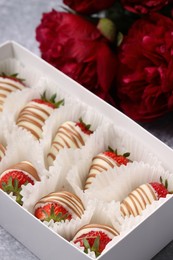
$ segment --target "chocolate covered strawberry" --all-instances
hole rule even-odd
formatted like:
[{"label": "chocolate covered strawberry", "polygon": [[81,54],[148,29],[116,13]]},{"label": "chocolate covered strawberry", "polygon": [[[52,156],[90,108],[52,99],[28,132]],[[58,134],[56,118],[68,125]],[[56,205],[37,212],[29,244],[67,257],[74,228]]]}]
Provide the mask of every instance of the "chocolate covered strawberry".
[{"label": "chocolate covered strawberry", "polygon": [[147,205],[152,204],[153,201],[158,200],[161,198],[165,198],[169,192],[168,191],[167,182],[166,180],[165,185],[161,182],[162,183],[157,182],[153,182],[140,185],[138,188],[133,191],[122,201],[121,206],[121,212],[123,217],[127,216],[129,217],[131,215],[135,216],[140,215]]},{"label": "chocolate covered strawberry", "polygon": [[30,163],[26,161],[23,161],[19,163],[12,166],[8,169],[3,172],[0,176],[0,189],[1,189],[7,193],[9,194],[12,193],[15,197],[16,195],[16,202],[22,205],[22,196],[20,193],[22,189],[21,185],[26,185],[31,182],[32,186],[36,181],[40,181],[40,179],[36,170],[31,163]]},{"label": "chocolate covered strawberry", "polygon": [[111,168],[118,167],[122,165],[126,165],[131,161],[128,158],[130,154],[131,153],[126,153],[122,155],[119,155],[115,149],[115,151],[111,148],[109,146],[107,151],[100,153],[93,158],[92,161],[88,176],[86,180],[85,187],[84,189],[88,189],[96,176],[104,171],[106,171]]},{"label": "chocolate covered strawberry", "polygon": [[35,204],[34,211],[34,215],[39,219],[42,221],[48,221],[52,220],[55,222],[60,222],[62,221],[74,219],[78,217],[81,218],[85,210],[81,200],[75,195],[71,193],[66,191],[61,191],[63,192],[53,192],[42,198]]},{"label": "chocolate covered strawberry", "polygon": [[6,150],[4,146],[4,144],[3,146],[0,142],[0,161],[1,161],[5,154]]},{"label": "chocolate covered strawberry", "polygon": [[97,224],[88,224],[79,229],[72,241],[76,244],[77,243],[79,243],[81,247],[84,247],[84,251],[87,255],[89,251],[89,250],[93,252],[94,252],[96,257],[100,256],[100,255],[105,248],[108,243],[116,236],[119,235],[119,232],[113,228],[109,226],[105,225]]},{"label": "chocolate covered strawberry", "polygon": [[29,102],[21,111],[18,116],[16,123],[19,126],[29,131],[35,138],[36,139],[40,139],[42,135],[42,128],[47,118],[48,118],[55,108],[57,108],[64,103],[64,100],[59,100],[61,101],[56,102],[56,94],[54,95],[49,99],[46,98],[46,93],[44,92],[40,99],[34,99]]},{"label": "chocolate covered strawberry", "polygon": [[24,83],[23,84],[23,79],[18,78],[18,74],[16,73],[17,74],[8,75],[4,73],[1,73],[0,76],[0,112],[4,111],[3,110],[3,105],[5,101],[5,100],[10,93],[15,91],[24,89],[26,87]]},{"label": "chocolate covered strawberry", "polygon": [[86,141],[93,132],[93,131],[90,130],[90,125],[86,125],[81,118],[80,118],[78,122],[76,122],[68,121],[62,124],[58,129],[53,140],[50,150],[47,157],[48,159],[48,164],[51,165],[52,165],[59,151],[60,150],[66,148],[80,148],[84,145]]}]

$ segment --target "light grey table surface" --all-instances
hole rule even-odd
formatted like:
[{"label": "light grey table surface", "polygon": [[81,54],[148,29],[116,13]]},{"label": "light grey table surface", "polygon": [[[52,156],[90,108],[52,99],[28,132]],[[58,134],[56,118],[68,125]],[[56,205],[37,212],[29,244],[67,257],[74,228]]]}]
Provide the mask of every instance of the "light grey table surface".
[{"label": "light grey table surface", "polygon": [[[56,9],[60,9],[61,0],[0,0],[0,44],[6,42],[4,41],[13,40],[17,42],[36,54],[40,55],[37,43],[35,39],[35,27],[39,24],[42,13],[50,11],[52,8]],[[34,260],[38,259],[20,243],[0,226],[0,260]],[[146,129],[156,136],[168,145],[173,148],[173,114],[160,119],[153,123],[142,124]],[[173,241],[157,255],[153,260],[173,260]],[[133,259],[136,260],[141,260],[139,259]]]}]

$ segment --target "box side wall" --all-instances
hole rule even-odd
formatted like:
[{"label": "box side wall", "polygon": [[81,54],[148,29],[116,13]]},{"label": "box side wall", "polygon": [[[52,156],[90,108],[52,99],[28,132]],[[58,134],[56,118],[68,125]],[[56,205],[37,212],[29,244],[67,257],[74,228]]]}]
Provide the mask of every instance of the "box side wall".
[{"label": "box side wall", "polygon": [[8,59],[9,58],[13,58],[14,56],[13,50],[13,46],[11,42],[10,41],[3,44],[0,45],[0,60]]}]

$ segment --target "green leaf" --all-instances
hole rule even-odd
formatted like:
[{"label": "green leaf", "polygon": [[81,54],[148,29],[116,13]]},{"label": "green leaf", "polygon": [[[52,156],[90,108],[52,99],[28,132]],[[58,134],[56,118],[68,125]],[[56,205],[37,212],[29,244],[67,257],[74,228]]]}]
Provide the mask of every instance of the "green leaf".
[{"label": "green leaf", "polygon": [[129,157],[131,155],[129,154],[131,153],[127,152],[122,155],[125,157]]},{"label": "green leaf", "polygon": [[65,103],[63,98],[62,100],[61,100],[56,103],[55,102],[55,107],[58,108],[62,105],[66,104]]},{"label": "green leaf", "polygon": [[86,253],[88,253],[88,249],[90,249],[90,245],[87,239],[85,238],[83,238],[83,242],[85,250],[83,251]]},{"label": "green leaf", "polygon": [[56,93],[53,95],[52,96],[50,99],[50,102],[53,103],[55,103],[56,95],[57,97]]},{"label": "green leaf", "polygon": [[168,180],[166,178],[165,183],[165,187],[168,191]]},{"label": "green leaf", "polygon": [[100,238],[98,235],[94,241],[94,243],[91,249],[91,250],[96,252],[97,251],[99,250],[100,242]]}]

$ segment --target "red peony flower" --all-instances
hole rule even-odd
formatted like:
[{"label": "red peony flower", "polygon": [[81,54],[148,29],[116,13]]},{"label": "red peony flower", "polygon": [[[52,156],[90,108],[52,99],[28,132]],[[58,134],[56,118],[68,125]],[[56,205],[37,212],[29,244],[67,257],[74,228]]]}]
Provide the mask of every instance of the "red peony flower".
[{"label": "red peony flower", "polygon": [[171,1],[169,0],[121,0],[123,7],[129,11],[137,13],[145,14],[151,12],[151,11],[155,11],[159,10],[165,6]]},{"label": "red peony flower", "polygon": [[77,15],[61,12],[54,11],[44,14],[41,23],[36,30],[36,39],[39,41],[42,58],[72,78],[97,95],[111,103],[111,98],[109,94],[109,90],[115,78],[116,64],[116,59],[113,53],[110,49],[108,40],[103,37],[95,25]]},{"label": "red peony flower", "polygon": [[63,0],[64,4],[68,5],[70,8],[80,13],[85,14],[89,14],[96,13],[103,10],[108,8],[111,7],[116,0]]},{"label": "red peony flower", "polygon": [[162,15],[153,13],[153,14],[145,18],[139,20],[134,23],[122,44],[119,53],[120,65],[118,91],[121,109],[129,116],[135,120],[148,121],[161,116],[167,112],[173,110],[173,21],[170,19]]}]

